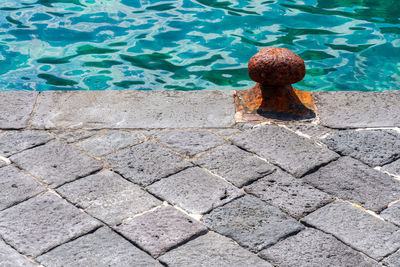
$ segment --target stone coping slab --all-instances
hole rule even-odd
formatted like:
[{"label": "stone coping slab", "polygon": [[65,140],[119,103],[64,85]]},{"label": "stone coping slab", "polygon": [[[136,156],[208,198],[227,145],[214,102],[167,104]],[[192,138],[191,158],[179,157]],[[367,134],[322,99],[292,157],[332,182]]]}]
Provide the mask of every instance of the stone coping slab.
[{"label": "stone coping slab", "polygon": [[37,92],[26,92],[28,91],[20,92],[12,92],[8,91],[6,92],[0,92],[0,129],[21,129],[26,127],[29,119],[34,107],[38,94]]},{"label": "stone coping slab", "polygon": [[[149,92],[139,91],[49,91],[40,93],[23,91],[2,91],[0,95],[0,129],[21,129],[29,126],[33,129],[59,129],[146,128],[199,128],[203,127],[216,128],[226,128],[235,125],[234,91],[153,91]],[[367,92],[349,91],[338,91],[336,92],[313,92],[319,125],[331,128],[400,127],[400,122],[400,91]]]},{"label": "stone coping slab", "polygon": [[398,104],[400,99],[400,91],[367,92],[345,91],[337,91],[335,92],[315,92],[313,95],[321,125],[333,128],[351,128],[374,127],[396,127],[400,126],[400,105]]},{"label": "stone coping slab", "polygon": [[107,91],[71,92],[65,91],[63,92],[45,92],[40,94],[36,111],[32,120],[32,127],[36,129],[69,128],[97,129],[104,128],[178,128],[201,127],[228,127],[234,124],[233,114],[234,116],[233,93],[229,91],[190,92],[168,91],[158,92],[124,91]]}]

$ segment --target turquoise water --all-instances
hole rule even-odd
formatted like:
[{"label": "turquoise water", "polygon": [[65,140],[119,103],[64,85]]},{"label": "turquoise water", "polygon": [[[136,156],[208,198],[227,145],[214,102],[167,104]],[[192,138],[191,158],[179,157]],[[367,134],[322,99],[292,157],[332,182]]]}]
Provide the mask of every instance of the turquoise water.
[{"label": "turquoise water", "polygon": [[299,90],[400,90],[400,0],[181,0],[168,1],[162,0],[2,0],[0,6],[0,90],[94,90],[117,89],[148,90],[213,90],[246,89],[254,84],[247,76],[247,63],[250,57],[260,49],[267,46],[285,47],[300,55],[306,62],[307,74],[304,80],[296,85]]}]

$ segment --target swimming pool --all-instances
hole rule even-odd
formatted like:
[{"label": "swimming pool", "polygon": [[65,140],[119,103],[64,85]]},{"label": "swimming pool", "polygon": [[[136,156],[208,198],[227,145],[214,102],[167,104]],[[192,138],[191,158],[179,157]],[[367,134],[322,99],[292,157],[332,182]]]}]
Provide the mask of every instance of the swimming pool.
[{"label": "swimming pool", "polygon": [[0,90],[94,90],[117,89],[146,90],[213,90],[246,89],[254,84],[247,76],[247,61],[260,49],[267,46],[285,47],[300,55],[306,62],[307,74],[304,80],[296,85],[297,89],[310,90],[353,90],[372,91],[400,89],[400,1],[395,0],[184,0],[9,0],[0,2]]}]

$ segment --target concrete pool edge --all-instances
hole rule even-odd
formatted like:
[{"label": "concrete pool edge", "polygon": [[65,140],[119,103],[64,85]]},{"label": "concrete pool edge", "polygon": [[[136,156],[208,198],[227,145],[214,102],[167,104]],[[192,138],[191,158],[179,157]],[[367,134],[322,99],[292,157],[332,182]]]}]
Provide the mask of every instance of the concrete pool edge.
[{"label": "concrete pool edge", "polygon": [[[234,91],[102,91],[53,91],[39,92],[17,91],[5,91],[0,93],[0,129],[102,129],[106,128],[125,129],[199,128],[229,128],[236,124],[235,118]],[[313,119],[314,123],[333,128],[400,127],[400,91],[365,92],[351,91],[338,91],[336,92],[312,92],[317,110],[317,117]]]}]

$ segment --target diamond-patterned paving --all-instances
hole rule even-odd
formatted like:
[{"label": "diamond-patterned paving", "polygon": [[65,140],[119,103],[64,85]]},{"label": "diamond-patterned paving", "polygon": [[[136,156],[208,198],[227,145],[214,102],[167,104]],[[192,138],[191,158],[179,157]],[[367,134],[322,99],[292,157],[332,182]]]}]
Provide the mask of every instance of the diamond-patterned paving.
[{"label": "diamond-patterned paving", "polygon": [[[234,123],[234,108],[220,107],[232,103],[228,93],[212,94],[211,109],[205,100],[207,95],[192,94],[188,104],[181,100],[173,103],[185,93],[174,93],[174,97],[160,92],[154,101],[176,105],[179,115],[175,119],[162,114],[159,121],[146,122],[154,115],[132,118],[136,126],[131,127],[126,112],[131,92],[108,94],[103,99],[113,98],[100,113],[101,106],[88,105],[84,111],[91,115],[81,125],[79,110],[70,109],[67,117],[62,93],[0,93],[0,266],[186,266],[341,267],[400,267],[400,125],[397,113],[381,124],[376,118],[384,118],[385,112],[371,120],[365,112],[367,100],[351,93],[334,95],[334,101],[350,103],[352,97],[363,102],[358,111],[356,105],[338,110],[346,116],[337,120],[332,104],[325,104],[331,93],[318,93],[316,104],[320,111],[318,120],[297,122],[263,123]],[[195,109],[210,112],[216,107],[222,110],[221,116],[191,115],[191,105],[197,105]],[[400,101],[400,91],[390,98],[384,93],[381,101]],[[133,94],[136,102],[146,103],[145,94]],[[55,118],[45,113],[46,107],[59,115]],[[111,121],[104,117],[110,109],[114,110]],[[379,102],[380,94],[372,94],[373,100]],[[141,110],[140,114],[154,112],[150,105],[147,111]],[[119,118],[127,119],[119,129]],[[382,103],[387,112],[391,105]],[[124,106],[116,105],[121,97]],[[84,101],[77,95],[75,101]],[[357,122],[353,117],[359,112]]]}]

